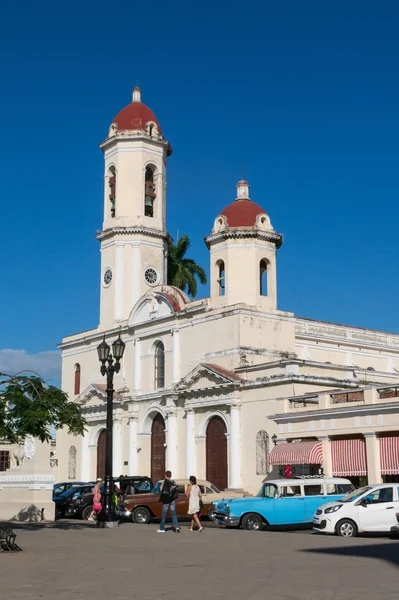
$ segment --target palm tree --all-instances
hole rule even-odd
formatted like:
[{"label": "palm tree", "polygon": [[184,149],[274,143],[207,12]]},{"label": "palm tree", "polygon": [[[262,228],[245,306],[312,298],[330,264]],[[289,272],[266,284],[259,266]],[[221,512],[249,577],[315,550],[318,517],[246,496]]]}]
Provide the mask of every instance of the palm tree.
[{"label": "palm tree", "polygon": [[193,259],[184,257],[190,245],[190,241],[187,235],[183,235],[178,239],[177,243],[169,245],[168,258],[168,284],[175,286],[185,292],[187,291],[191,297],[195,297],[197,292],[197,278],[203,284],[207,284],[207,277],[204,269],[198,265]]}]

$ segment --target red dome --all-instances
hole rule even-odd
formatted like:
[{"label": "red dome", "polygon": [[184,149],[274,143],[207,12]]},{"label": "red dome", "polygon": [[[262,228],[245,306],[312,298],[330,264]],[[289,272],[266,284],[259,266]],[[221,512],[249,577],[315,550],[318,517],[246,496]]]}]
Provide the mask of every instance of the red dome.
[{"label": "red dome", "polygon": [[261,214],[265,214],[265,211],[260,206],[248,199],[238,199],[226,207],[220,214],[226,217],[228,227],[250,227],[255,226],[257,216]]},{"label": "red dome", "polygon": [[156,124],[160,133],[162,133],[158,120],[150,108],[138,101],[134,101],[121,110],[111,122],[118,124],[118,131],[127,130],[145,129],[147,123],[152,122]]}]

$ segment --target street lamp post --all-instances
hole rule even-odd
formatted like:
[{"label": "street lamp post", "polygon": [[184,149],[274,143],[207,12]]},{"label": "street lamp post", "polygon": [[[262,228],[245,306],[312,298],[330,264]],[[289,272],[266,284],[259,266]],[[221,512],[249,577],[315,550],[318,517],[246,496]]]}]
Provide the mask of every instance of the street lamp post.
[{"label": "street lamp post", "polygon": [[106,387],[107,401],[106,436],[106,452],[105,463],[104,490],[102,508],[98,517],[98,521],[107,527],[111,527],[118,521],[113,501],[114,488],[113,477],[113,393],[114,395],[113,381],[114,373],[120,372],[120,362],[123,356],[125,345],[120,336],[112,344],[112,355],[110,346],[106,342],[104,333],[104,338],[97,348],[99,358],[101,365],[100,371],[103,376],[107,375],[107,383]]}]

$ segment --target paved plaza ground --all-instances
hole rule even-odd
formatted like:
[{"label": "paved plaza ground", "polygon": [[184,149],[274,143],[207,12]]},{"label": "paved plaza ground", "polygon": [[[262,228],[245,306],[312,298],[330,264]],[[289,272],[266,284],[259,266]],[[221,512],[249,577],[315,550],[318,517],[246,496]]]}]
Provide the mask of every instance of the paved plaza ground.
[{"label": "paved plaza ground", "polygon": [[0,553],[0,594],[2,599],[11,600],[121,599],[156,600],[224,599],[317,600],[391,600],[398,598],[399,556],[399,540],[380,537],[345,539],[323,536],[307,531],[248,532],[207,527],[203,533],[189,533],[185,523],[180,535],[174,533],[156,534],[157,525],[133,525],[127,523],[113,530],[96,529],[95,524],[77,521],[43,526],[29,525],[15,527],[23,552],[13,555]]}]

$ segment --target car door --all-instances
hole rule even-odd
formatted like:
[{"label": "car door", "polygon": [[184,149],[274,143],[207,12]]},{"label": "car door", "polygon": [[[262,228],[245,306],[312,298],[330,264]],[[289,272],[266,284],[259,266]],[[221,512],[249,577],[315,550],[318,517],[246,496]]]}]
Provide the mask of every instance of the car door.
[{"label": "car door", "polygon": [[366,496],[362,498],[357,505],[360,530],[374,532],[372,531],[385,532],[390,531],[395,524],[396,520],[395,510],[396,490],[394,495],[394,487],[377,488],[372,491]]},{"label": "car door", "polygon": [[299,523],[303,523],[305,518],[305,507],[304,498],[302,494],[300,485],[287,485],[279,487],[279,496],[274,501],[274,523],[270,524],[283,525],[294,524]]},{"label": "car door", "polygon": [[176,509],[177,515],[181,517],[189,515],[188,514],[188,504],[189,502],[187,496],[186,498],[187,485],[178,485],[178,496],[176,500]]},{"label": "car door", "polygon": [[305,508],[304,523],[310,523],[313,521],[313,517],[316,511],[321,505],[326,503],[330,500],[325,493],[324,488],[322,484],[308,483],[310,484],[304,484],[303,488],[304,490],[304,500]]}]

